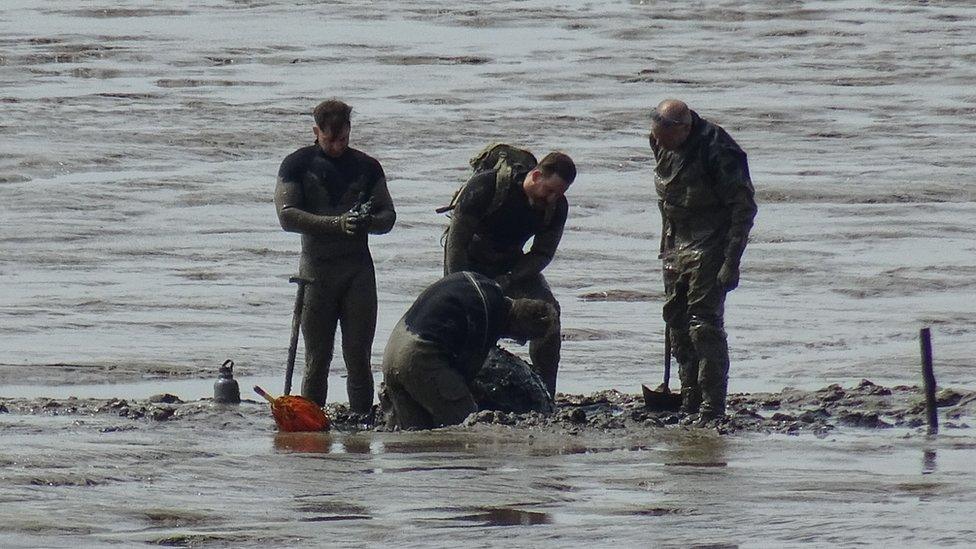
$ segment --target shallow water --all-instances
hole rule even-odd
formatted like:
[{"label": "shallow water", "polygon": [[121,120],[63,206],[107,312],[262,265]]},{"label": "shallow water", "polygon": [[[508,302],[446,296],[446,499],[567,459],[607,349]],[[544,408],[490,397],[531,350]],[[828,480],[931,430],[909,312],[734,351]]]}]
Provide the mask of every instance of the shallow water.
[{"label": "shallow water", "polygon": [[[662,2],[330,3],[211,0],[165,4],[131,0],[74,3],[5,0],[0,11],[0,397],[76,393],[133,397],[144,391],[204,397],[219,363],[233,357],[243,387],[281,379],[294,290],[286,282],[297,266],[298,237],[279,230],[270,198],[277,166],[285,155],[310,141],[311,106],[329,95],[341,96],[355,106],[353,144],[382,160],[400,216],[392,234],[371,239],[381,299],[374,364],[393,325],[416,294],[439,274],[441,217],[433,212],[465,177],[467,158],[489,140],[506,139],[541,151],[561,147],[580,164],[566,234],[547,276],[563,306],[565,334],[559,389],[578,393],[613,387],[632,393],[661,376],[659,229],[646,143],[647,109],[665,97],[679,97],[728,129],[748,152],[761,207],[740,286],[729,298],[727,321],[733,353],[732,392],[855,382],[918,383],[918,327],[932,325],[939,382],[972,387],[976,256],[974,191],[976,8],[966,2],[830,2],[666,3]],[[563,544],[614,539],[633,545],[855,543],[965,544],[975,479],[964,458],[972,447],[937,446],[937,470],[922,478],[923,443],[874,433],[822,441],[770,437],[720,439],[725,467],[668,467],[673,453],[707,451],[699,439],[641,441],[644,451],[614,439],[609,452],[535,454],[522,433],[505,443],[477,434],[457,448],[436,435],[365,435],[370,453],[282,454],[264,423],[223,431],[184,424],[108,434],[70,419],[0,415],[4,469],[3,544],[49,546],[142,541],[228,545],[336,539],[347,545],[380,541]],[[76,480],[91,471],[98,482],[49,486],[28,481],[63,473]],[[615,290],[640,292],[643,301],[585,300],[582,295]],[[330,400],[343,400],[342,359],[336,358]],[[481,469],[401,471],[448,463]],[[484,524],[524,522],[530,525],[486,530]],[[401,443],[424,451],[392,451]]]},{"label": "shallow water", "polygon": [[[890,432],[885,435],[850,433],[819,440],[808,437],[760,436],[723,437],[710,432],[663,431],[653,440],[590,435],[577,437],[485,429],[478,432],[273,434],[266,423],[248,421],[256,405],[247,405],[251,414],[218,413],[189,429],[181,422],[159,424],[151,430],[110,431],[120,420],[37,417],[0,417],[5,443],[2,477],[4,507],[0,538],[6,546],[70,546],[144,543],[183,546],[372,546],[376,544],[560,546],[613,541],[630,546],[786,546],[804,543],[847,545],[858,544],[964,545],[972,541],[973,440],[949,436],[932,441]],[[49,453],[55,440],[60,454]]]}]

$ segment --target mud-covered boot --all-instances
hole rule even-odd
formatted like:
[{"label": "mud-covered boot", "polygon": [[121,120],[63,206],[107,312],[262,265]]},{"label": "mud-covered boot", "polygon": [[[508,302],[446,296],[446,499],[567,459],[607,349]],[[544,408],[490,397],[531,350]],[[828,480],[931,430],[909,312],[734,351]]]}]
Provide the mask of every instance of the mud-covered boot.
[{"label": "mud-covered boot", "polygon": [[713,427],[723,422],[726,418],[726,384],[722,383],[717,386],[702,386],[702,394],[703,398],[700,409],[700,413],[696,425],[702,427]]},{"label": "mud-covered boot", "polygon": [[698,413],[702,402],[702,396],[700,388],[697,386],[691,386],[689,387],[682,387],[680,391],[681,397],[681,405],[679,411],[684,414],[688,415]]},{"label": "mud-covered boot", "polygon": [[700,359],[698,383],[700,390],[701,406],[698,422],[700,426],[714,426],[725,418],[729,363],[728,348],[726,335],[719,320],[717,325],[698,320],[692,323],[691,336]]}]

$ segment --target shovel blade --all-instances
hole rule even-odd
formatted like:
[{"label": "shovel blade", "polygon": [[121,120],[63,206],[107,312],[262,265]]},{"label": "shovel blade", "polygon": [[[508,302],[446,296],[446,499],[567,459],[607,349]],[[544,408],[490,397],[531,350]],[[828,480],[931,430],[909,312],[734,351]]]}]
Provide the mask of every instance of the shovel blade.
[{"label": "shovel blade", "polygon": [[645,404],[645,408],[654,411],[668,411],[675,412],[679,410],[681,405],[681,396],[677,393],[671,393],[667,388],[662,386],[655,390],[650,389],[647,385],[641,385]]}]

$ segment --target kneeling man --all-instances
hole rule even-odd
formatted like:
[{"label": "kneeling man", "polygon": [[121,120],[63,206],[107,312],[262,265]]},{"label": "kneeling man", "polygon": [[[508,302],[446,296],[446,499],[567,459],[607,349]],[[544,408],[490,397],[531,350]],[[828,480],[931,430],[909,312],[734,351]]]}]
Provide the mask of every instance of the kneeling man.
[{"label": "kneeling man", "polygon": [[425,429],[460,423],[478,408],[468,385],[481,368],[489,352],[502,336],[524,341],[534,339],[548,332],[556,318],[556,310],[544,301],[532,299],[513,299],[505,297],[501,287],[492,279],[474,272],[462,271],[448,275],[428,287],[416,300],[391,333],[383,358],[384,383],[393,406],[395,424],[402,429]]}]

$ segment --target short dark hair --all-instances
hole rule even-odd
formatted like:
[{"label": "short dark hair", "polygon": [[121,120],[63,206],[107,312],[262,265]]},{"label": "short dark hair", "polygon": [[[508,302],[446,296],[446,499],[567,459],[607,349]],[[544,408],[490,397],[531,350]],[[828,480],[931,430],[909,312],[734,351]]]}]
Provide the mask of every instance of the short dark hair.
[{"label": "short dark hair", "polygon": [[572,184],[575,179],[577,172],[574,161],[567,155],[561,152],[556,151],[548,153],[538,164],[537,169],[546,177],[556,174],[568,184]]},{"label": "short dark hair", "polygon": [[346,127],[351,125],[351,115],[352,107],[342,101],[335,99],[329,99],[318,104],[313,111],[313,116],[316,124],[320,130],[329,132],[334,135],[341,133]]}]

